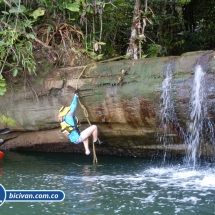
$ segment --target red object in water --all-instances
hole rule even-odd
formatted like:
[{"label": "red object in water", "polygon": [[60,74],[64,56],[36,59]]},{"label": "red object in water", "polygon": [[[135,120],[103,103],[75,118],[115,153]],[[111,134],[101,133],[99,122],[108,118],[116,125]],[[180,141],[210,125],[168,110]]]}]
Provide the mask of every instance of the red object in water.
[{"label": "red object in water", "polygon": [[0,158],[1,160],[4,156],[4,154],[1,150],[0,152]]}]

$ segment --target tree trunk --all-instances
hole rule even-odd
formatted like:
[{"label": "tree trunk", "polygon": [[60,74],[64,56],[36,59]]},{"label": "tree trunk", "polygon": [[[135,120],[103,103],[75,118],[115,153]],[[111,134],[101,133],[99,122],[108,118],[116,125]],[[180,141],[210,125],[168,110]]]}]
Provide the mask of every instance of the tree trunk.
[{"label": "tree trunk", "polygon": [[130,57],[132,59],[137,60],[138,58],[138,46],[137,39],[138,33],[139,17],[140,6],[141,6],[140,0],[136,0],[134,9],[133,22],[132,20],[131,35],[129,45],[126,55]]}]

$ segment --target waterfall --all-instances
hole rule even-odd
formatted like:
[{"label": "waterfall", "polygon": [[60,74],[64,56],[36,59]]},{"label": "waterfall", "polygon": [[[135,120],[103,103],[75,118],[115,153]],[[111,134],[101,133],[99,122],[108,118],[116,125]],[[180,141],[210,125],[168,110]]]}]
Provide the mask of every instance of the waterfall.
[{"label": "waterfall", "polygon": [[200,65],[197,65],[194,70],[195,71],[191,94],[190,103],[191,110],[190,111],[190,122],[188,126],[188,135],[185,141],[186,142],[188,146],[186,159],[188,164],[193,164],[193,166],[195,166],[197,162],[197,158],[200,157],[201,153],[201,147],[205,140],[206,141],[206,136],[207,136],[211,137],[207,141],[209,141],[212,145],[214,141],[214,131],[213,126],[211,122],[207,117],[207,111],[205,87],[205,82],[204,84],[205,78],[204,79],[205,73]]},{"label": "waterfall", "polygon": [[196,166],[198,157],[200,157],[202,149],[202,146],[206,147],[210,144],[215,145],[214,130],[214,125],[210,120],[208,116],[206,97],[207,95],[205,87],[205,73],[200,65],[197,65],[194,69],[194,77],[191,89],[190,104],[190,114],[187,121],[187,129],[183,130],[178,121],[177,115],[175,111],[174,94],[173,82],[174,68],[174,63],[169,63],[163,67],[163,71],[164,79],[161,86],[162,93],[160,98],[161,102],[159,115],[160,123],[159,130],[162,132],[158,136],[157,140],[165,146],[164,161],[165,162],[168,145],[174,143],[174,136],[178,135],[183,138],[183,142],[187,145],[187,149],[186,153],[185,160],[188,165],[193,164],[191,165]]},{"label": "waterfall", "polygon": [[161,106],[160,115],[160,127],[163,131],[163,134],[159,136],[159,141],[165,145],[168,143],[168,138],[170,130],[169,126],[171,123],[175,115],[174,110],[174,106],[172,96],[172,89],[173,71],[172,64],[168,64],[164,66],[163,71],[163,72],[165,79],[163,80],[161,88],[162,88],[162,93],[160,99],[161,99],[161,103],[160,108]]},{"label": "waterfall", "polygon": [[[162,134],[158,134],[158,136],[157,140],[161,143],[163,144],[166,149],[169,147],[166,147],[170,144],[174,143],[174,137],[177,136],[176,134],[176,130],[177,128],[177,133],[183,132],[178,122],[178,120],[175,111],[174,97],[173,82],[173,77],[174,73],[175,65],[174,63],[168,63],[170,64],[166,64],[163,68],[163,74],[165,78],[164,79],[161,86],[161,91],[162,91],[160,99],[161,100],[159,116],[160,122],[159,130],[162,131]],[[165,163],[167,149],[166,151],[165,149],[164,157],[164,161]]]}]

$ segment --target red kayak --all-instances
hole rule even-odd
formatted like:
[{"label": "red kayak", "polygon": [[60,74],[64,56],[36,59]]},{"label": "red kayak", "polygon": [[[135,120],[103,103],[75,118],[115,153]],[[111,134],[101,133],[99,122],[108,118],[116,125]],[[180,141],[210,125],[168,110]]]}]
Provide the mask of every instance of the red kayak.
[{"label": "red kayak", "polygon": [[4,156],[4,154],[1,150],[0,152],[0,158],[1,160]]}]

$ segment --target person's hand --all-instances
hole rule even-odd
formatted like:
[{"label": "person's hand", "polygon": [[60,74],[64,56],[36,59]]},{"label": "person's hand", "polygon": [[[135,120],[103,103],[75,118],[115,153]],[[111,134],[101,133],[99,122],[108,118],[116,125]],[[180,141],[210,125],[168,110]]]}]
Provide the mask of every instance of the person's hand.
[{"label": "person's hand", "polygon": [[78,89],[73,92],[77,95],[78,95],[79,91],[78,93]]}]

